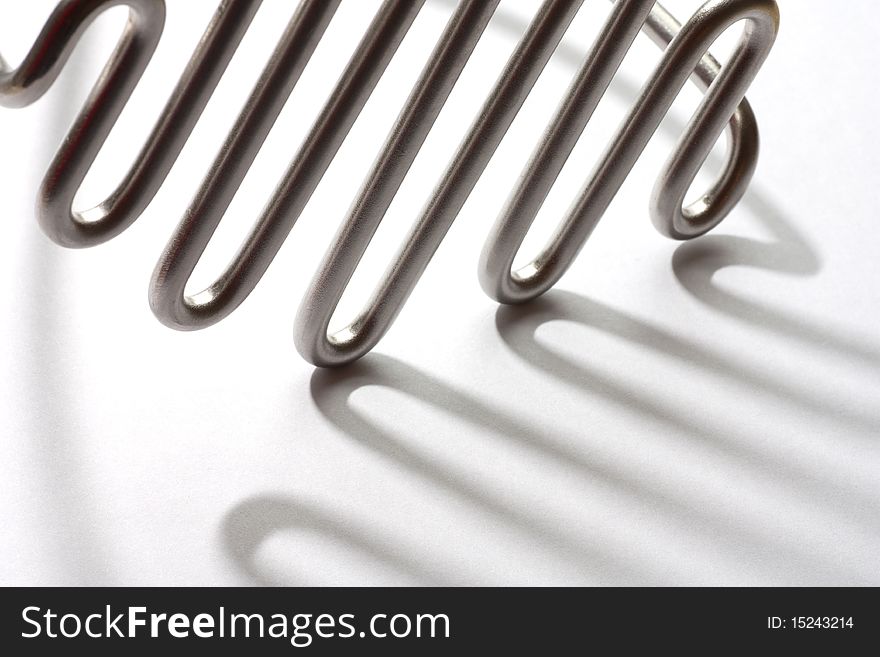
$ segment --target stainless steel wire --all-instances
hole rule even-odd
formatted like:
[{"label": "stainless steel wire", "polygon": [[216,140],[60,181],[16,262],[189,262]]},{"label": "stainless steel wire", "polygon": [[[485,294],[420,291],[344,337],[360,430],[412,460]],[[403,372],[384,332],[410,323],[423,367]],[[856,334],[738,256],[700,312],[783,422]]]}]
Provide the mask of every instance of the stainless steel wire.
[{"label": "stainless steel wire", "polygon": [[[715,227],[739,201],[755,169],[758,150],[757,123],[744,95],[771,48],[780,22],[775,0],[710,0],[682,26],[654,0],[618,0],[489,235],[479,265],[480,282],[488,294],[502,303],[526,302],[552,287],[571,265],[689,76],[707,93],[660,174],[651,197],[650,215],[659,232],[674,239],[691,239]],[[462,0],[455,9],[307,290],[295,322],[295,344],[305,359],[318,366],[339,366],[367,354],[391,326],[489,162],[584,0],[546,0],[540,7],[368,304],[341,332],[327,333],[332,315],[385,214],[500,0]],[[305,207],[423,5],[425,0],[384,0],[272,196],[229,266],[203,291],[189,296],[186,284],[342,0],[301,0],[238,118],[162,254],[150,281],[149,300],[154,313],[165,325],[184,330],[203,328],[229,315],[257,285]],[[83,32],[100,12],[115,5],[129,6],[129,17],[119,42],[50,166],[39,193],[37,211],[40,225],[55,242],[70,247],[90,247],[120,234],[142,214],[164,182],[261,4],[261,0],[222,0],[138,157],[118,186],[97,207],[76,211],[72,201],[153,55],[165,23],[165,0],[62,0],[19,67],[11,70],[0,57],[0,105],[19,108],[35,101],[51,86]],[[665,49],[661,60],[550,241],[533,261],[514,272],[513,261],[543,202],[640,29]],[[725,125],[728,133],[727,161],[720,177],[695,203],[683,208],[685,195]],[[722,32],[741,21],[743,30],[739,45],[723,68],[706,51]]]}]

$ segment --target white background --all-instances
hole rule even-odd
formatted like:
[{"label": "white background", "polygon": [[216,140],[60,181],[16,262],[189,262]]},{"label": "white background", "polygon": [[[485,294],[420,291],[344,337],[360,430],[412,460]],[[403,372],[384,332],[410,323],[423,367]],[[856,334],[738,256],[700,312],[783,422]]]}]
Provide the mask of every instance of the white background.
[{"label": "white background", "polygon": [[[699,97],[693,88],[684,93],[576,263],[554,292],[525,309],[499,311],[476,284],[476,260],[490,224],[608,9],[606,2],[588,2],[393,329],[370,356],[343,373],[316,372],[297,355],[289,335],[298,300],[453,6],[449,0],[429,0],[379,88],[260,287],[232,317],[206,331],[177,334],[153,320],[144,294],[152,267],[285,23],[294,3],[268,0],[194,135],[155,202],[132,228],[105,246],[82,251],[65,251],[40,234],[32,210],[40,178],[119,33],[126,10],[114,9],[95,24],[59,81],[40,102],[24,110],[0,110],[0,302],[0,433],[0,583],[27,585],[66,584],[880,584],[880,370],[878,237],[877,3],[783,2],[780,39],[750,93],[762,133],[762,154],[753,186],[740,206],[710,235],[684,245],[663,239],[649,225],[646,205],[654,177]],[[538,4],[532,0],[505,0],[495,16],[377,237],[341,311],[349,315],[375,283]],[[205,284],[231,254],[299,143],[378,2],[345,1],[192,282]],[[132,161],[216,4],[171,1],[165,35],[154,62],[83,189],[83,204],[98,202]],[[541,214],[536,240],[560,216],[659,56],[653,44],[641,36]],[[2,1],[0,48],[11,65],[21,61],[54,3]],[[667,5],[681,18],[698,8],[693,0],[674,0]]]}]

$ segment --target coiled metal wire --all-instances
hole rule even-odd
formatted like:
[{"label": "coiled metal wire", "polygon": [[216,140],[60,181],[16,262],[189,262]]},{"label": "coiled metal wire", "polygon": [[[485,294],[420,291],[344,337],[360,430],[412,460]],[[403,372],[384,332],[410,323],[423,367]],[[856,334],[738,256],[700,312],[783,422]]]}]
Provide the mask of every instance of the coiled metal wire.
[{"label": "coiled metal wire", "polygon": [[[707,92],[658,178],[650,203],[651,218],[661,234],[687,240],[714,228],[739,201],[754,171],[758,148],[757,123],[744,95],[771,48],[778,28],[778,10],[774,0],[710,0],[683,26],[652,0],[618,0],[489,235],[479,266],[481,286],[503,304],[525,302],[551,288],[571,265],[689,76]],[[305,294],[295,325],[295,345],[306,359],[319,367],[346,364],[367,353],[390,327],[474,187],[584,0],[545,0],[529,26],[368,304],[345,329],[329,335],[329,322],[357,266],[500,0],[461,0],[452,15]],[[154,314],[166,325],[185,330],[205,327],[229,315],[254,289],[299,217],[425,1],[384,0],[271,198],[229,266],[204,291],[187,296],[186,284],[341,1],[302,0],[190,205],[163,252],[151,279],[149,297]],[[11,69],[0,59],[0,104],[14,108],[31,104],[50,87],[83,32],[98,13],[117,4],[129,6],[129,17],[115,50],[54,159],[39,191],[38,220],[55,242],[68,247],[90,247],[120,234],[142,214],[164,182],[261,4],[261,0],[223,0],[152,131],[122,182],[97,207],[75,211],[73,198],[152,57],[165,23],[165,0],[65,0],[59,3],[19,68]],[[514,272],[513,260],[550,189],[640,29],[665,48],[663,57],[549,242],[532,262]],[[685,193],[726,125],[729,144],[725,168],[713,186],[694,203],[683,208]],[[728,26],[743,22],[742,38],[723,69],[706,50]]]}]

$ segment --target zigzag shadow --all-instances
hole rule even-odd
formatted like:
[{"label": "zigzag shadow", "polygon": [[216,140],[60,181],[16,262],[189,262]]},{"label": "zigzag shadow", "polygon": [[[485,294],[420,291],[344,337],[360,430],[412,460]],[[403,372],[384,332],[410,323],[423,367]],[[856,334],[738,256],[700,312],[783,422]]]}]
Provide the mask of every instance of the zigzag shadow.
[{"label": "zigzag shadow", "polygon": [[[517,506],[503,496],[491,493],[466,470],[438,464],[418,448],[406,435],[388,430],[359,413],[350,402],[351,395],[361,387],[379,385],[394,389],[437,408],[461,417],[473,426],[528,447],[541,450],[542,430],[395,359],[376,354],[343,370],[318,370],[312,375],[312,399],[325,418],[358,444],[423,478],[445,492],[457,496],[488,515],[501,520],[578,566],[582,573],[595,581],[657,581],[664,573],[631,562],[598,541],[587,544],[583,539],[549,523],[541,514]],[[561,445],[545,444],[542,450],[556,460],[566,462],[575,456]]]},{"label": "zigzag shadow", "polygon": [[[750,390],[795,406],[805,412],[839,414],[839,408],[825,405],[821,398],[808,389],[781,379],[774,380],[752,372],[741,363],[600,303],[569,292],[553,291],[535,302],[522,306],[499,308],[496,314],[496,325],[502,338],[515,354],[534,367],[594,397],[604,398],[634,414],[672,429],[684,439],[697,440],[702,446],[711,446],[720,456],[794,485],[821,507],[836,499],[844,500],[834,514],[858,515],[860,521],[873,528],[880,528],[880,504],[874,496],[864,495],[836,478],[826,478],[792,461],[784,461],[759,448],[743,434],[725,427],[709,427],[699,421],[697,412],[684,413],[627,386],[594,368],[569,360],[539,342],[534,334],[541,325],[558,320],[568,321],[601,330],[657,352],[688,363],[714,375],[729,378]],[[880,418],[856,414],[843,418],[863,430],[880,431]]]},{"label": "zigzag shadow", "polygon": [[[699,581],[697,564],[659,563],[633,546],[616,546],[601,535],[585,538],[549,521],[526,506],[489,491],[466,467],[441,464],[423,452],[402,430],[389,430],[361,414],[351,403],[352,393],[366,386],[385,386],[458,416],[487,435],[525,448],[533,465],[548,461],[575,469],[591,482],[624,494],[641,508],[653,510],[672,526],[693,534],[722,552],[732,547],[769,562],[760,565],[761,577],[772,581],[779,565],[809,574],[813,581],[864,583],[867,575],[810,549],[800,538],[768,531],[757,519],[738,513],[707,509],[699,488],[676,494],[652,485],[620,463],[586,455],[578,446],[585,437],[566,437],[484,401],[394,359],[375,354],[347,369],[334,371],[318,370],[312,376],[312,397],[326,419],[359,445],[420,477],[444,493],[464,500],[470,507],[513,528],[578,569],[589,582],[647,584]],[[687,347],[678,340],[593,302],[556,294],[529,307],[499,310],[499,330],[516,352],[564,381],[574,383],[593,394],[602,394],[638,415],[647,415],[703,442],[714,441],[721,457],[778,472],[779,464],[763,465],[764,455],[751,452],[732,437],[717,435],[603,376],[565,362],[534,341],[534,330],[543,322],[561,318],[586,321],[608,330],[616,323],[616,333],[628,339],[638,335],[658,349],[672,348],[673,354]],[[228,515],[223,525],[227,550],[244,571],[258,582],[271,583],[253,562],[254,553],[269,535],[293,527],[311,527],[391,565],[416,581],[428,584],[471,583],[442,568],[442,555],[412,555],[390,540],[340,518],[330,509],[317,512],[299,502],[275,496],[261,496],[242,503]],[[827,489],[808,475],[790,467],[784,479],[827,509]],[[876,527],[876,501],[867,506],[861,500],[859,521]],[[717,366],[719,357],[699,353],[694,362],[705,367]],[[852,494],[848,493],[847,513],[852,511]],[[839,514],[842,509],[830,508],[829,513]]]}]

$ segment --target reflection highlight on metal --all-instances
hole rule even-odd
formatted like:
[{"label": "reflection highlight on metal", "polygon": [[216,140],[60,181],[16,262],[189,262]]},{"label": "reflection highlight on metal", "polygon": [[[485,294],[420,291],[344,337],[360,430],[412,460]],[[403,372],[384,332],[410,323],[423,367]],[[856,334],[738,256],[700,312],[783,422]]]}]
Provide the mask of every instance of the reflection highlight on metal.
[{"label": "reflection highlight on metal", "polygon": [[[707,92],[658,178],[649,204],[653,223],[662,234],[675,239],[691,239],[715,227],[739,201],[755,169],[758,150],[757,126],[744,94],[773,45],[780,17],[774,0],[709,0],[683,27],[654,0],[618,0],[488,236],[479,267],[481,286],[503,304],[530,301],[554,285],[571,265],[689,76]],[[389,329],[474,187],[584,0],[546,0],[540,7],[367,305],[344,330],[328,334],[331,318],[373,236],[500,0],[462,0],[455,9],[305,294],[295,325],[295,344],[305,359],[318,366],[339,366],[365,355]],[[257,285],[312,195],[413,22],[425,0],[384,0],[279,184],[231,263],[205,291],[187,295],[185,286],[342,0],[302,0],[153,272],[148,299],[155,314],[165,325],[184,330],[203,328],[229,315]],[[261,4],[261,0],[223,0],[147,140],[120,184],[96,208],[73,210],[74,197],[151,58],[161,36],[165,17],[164,0],[65,0],[58,5],[20,67],[11,70],[0,58],[0,105],[19,108],[35,101],[49,88],[92,19],[110,6],[125,5],[131,10],[120,40],[49,168],[38,195],[38,220],[47,234],[61,246],[82,247],[99,244],[122,232],[143,213],[165,180]],[[665,49],[662,58],[578,195],[541,252],[528,265],[513,271],[513,261],[543,202],[640,29]],[[694,204],[682,206],[690,185],[725,126],[728,134],[727,160],[719,178]],[[741,21],[743,37],[723,68],[706,51],[723,31]]]}]

